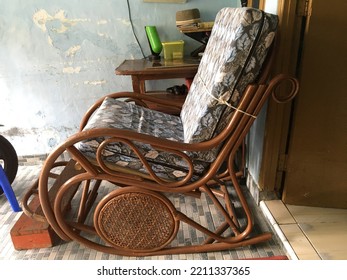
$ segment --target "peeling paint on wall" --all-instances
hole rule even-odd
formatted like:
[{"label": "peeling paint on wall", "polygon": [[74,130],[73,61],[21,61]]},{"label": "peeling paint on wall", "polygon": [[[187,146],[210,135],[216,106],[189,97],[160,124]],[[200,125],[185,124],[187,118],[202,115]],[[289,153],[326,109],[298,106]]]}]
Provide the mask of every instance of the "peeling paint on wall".
[{"label": "peeling paint on wall", "polygon": [[63,73],[71,74],[75,74],[80,72],[81,68],[82,67],[67,67],[63,68]]},{"label": "peeling paint on wall", "polygon": [[[61,10],[60,10],[56,13],[54,15],[50,15],[46,10],[42,9],[41,9],[34,13],[32,18],[35,25],[39,28],[45,33],[47,33],[47,39],[48,43],[50,46],[54,46],[54,39],[51,34],[52,33],[62,34],[68,31],[68,29],[75,25],[79,22],[84,21],[88,21],[85,19],[67,19],[65,15],[65,11]],[[47,26],[48,22],[54,22],[56,27],[55,28],[51,27],[48,31]],[[59,22],[58,24],[56,23]]]},{"label": "peeling paint on wall", "polygon": [[84,84],[87,85],[91,85],[95,86],[103,84],[107,83],[106,82],[105,80],[102,80],[98,81],[84,81]]},{"label": "peeling paint on wall", "polygon": [[80,45],[77,45],[70,47],[65,53],[67,57],[71,57],[76,55],[77,52],[81,50],[81,46]]},{"label": "peeling paint on wall", "polygon": [[118,18],[115,20],[125,26],[130,26],[131,24],[131,22],[129,20],[120,18]]},{"label": "peeling paint on wall", "polygon": [[90,30],[85,28],[85,26],[79,26],[79,23],[89,23],[93,26],[105,25],[109,22],[106,19],[98,20],[93,23],[91,19],[84,18],[76,18],[70,19],[66,17],[66,13],[64,10],[60,10],[53,15],[49,14],[46,10],[41,9],[33,14],[32,18],[35,25],[47,35],[48,44],[61,51],[68,57],[74,56],[77,52],[81,50],[83,42],[88,41],[94,45],[103,49],[116,53],[118,50],[117,44],[112,40],[108,34],[100,32],[94,29]]},{"label": "peeling paint on wall", "polygon": [[34,12],[33,19],[34,23],[44,32],[48,31],[46,26],[47,22],[55,20],[59,20],[61,22],[61,26],[60,27],[55,29],[54,31],[58,33],[63,33],[67,31],[71,26],[75,25],[79,22],[83,21],[87,21],[87,19],[67,19],[65,16],[65,12],[64,10],[60,10],[55,14],[53,16],[49,14],[46,10],[42,9],[38,10],[35,14]]},{"label": "peeling paint on wall", "polygon": [[98,22],[97,20],[97,25],[104,25],[108,23],[108,21],[106,20],[99,20]]}]

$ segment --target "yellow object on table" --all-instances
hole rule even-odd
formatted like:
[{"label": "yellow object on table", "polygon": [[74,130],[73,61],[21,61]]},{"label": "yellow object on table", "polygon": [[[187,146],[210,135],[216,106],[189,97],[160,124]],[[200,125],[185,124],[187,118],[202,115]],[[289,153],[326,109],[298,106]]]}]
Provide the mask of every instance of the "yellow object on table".
[{"label": "yellow object on table", "polygon": [[178,59],[182,59],[184,55],[184,42],[183,40],[180,40],[176,41],[162,42],[164,53],[164,59],[167,60]]}]

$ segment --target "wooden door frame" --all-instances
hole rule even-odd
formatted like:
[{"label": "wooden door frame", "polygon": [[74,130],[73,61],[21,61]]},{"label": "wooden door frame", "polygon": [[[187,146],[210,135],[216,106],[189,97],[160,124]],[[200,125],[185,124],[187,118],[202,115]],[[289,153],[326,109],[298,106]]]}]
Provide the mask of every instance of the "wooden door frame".
[{"label": "wooden door frame", "polygon": [[[282,186],[283,174],[285,161],[285,157],[289,135],[291,114],[292,110],[292,102],[287,104],[279,104],[271,99],[268,104],[265,128],[263,153],[260,168],[260,172],[258,186],[263,193],[278,193]],[[278,0],[277,13],[279,17],[279,32],[277,40],[277,52],[275,64],[273,69],[273,73],[288,73],[295,76],[297,67],[300,38],[301,22],[302,17],[298,11],[302,4],[306,0]],[[259,0],[259,8],[264,9],[266,0]]]}]

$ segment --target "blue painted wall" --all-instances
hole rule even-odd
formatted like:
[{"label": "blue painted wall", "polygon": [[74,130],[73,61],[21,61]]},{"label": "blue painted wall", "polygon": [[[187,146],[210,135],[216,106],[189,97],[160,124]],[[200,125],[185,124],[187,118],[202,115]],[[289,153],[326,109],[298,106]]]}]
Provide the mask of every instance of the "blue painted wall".
[{"label": "blue painted wall", "polygon": [[[202,21],[212,21],[219,10],[226,6],[239,6],[239,1],[233,0],[189,0],[184,4],[144,3],[142,0],[93,0],[85,1],[57,0],[53,1],[39,0],[0,0],[0,124],[6,125],[0,130],[13,144],[19,156],[49,153],[55,146],[77,130],[82,115],[96,99],[110,92],[127,91],[132,89],[129,76],[115,76],[114,69],[126,58],[142,58],[141,47],[145,56],[150,54],[144,31],[144,25],[156,25],[162,41],[182,39],[186,42],[186,54],[200,45],[179,32],[175,25],[176,11],[199,7]],[[130,8],[133,25],[140,44],[139,46],[134,36],[129,18],[129,8]]]}]

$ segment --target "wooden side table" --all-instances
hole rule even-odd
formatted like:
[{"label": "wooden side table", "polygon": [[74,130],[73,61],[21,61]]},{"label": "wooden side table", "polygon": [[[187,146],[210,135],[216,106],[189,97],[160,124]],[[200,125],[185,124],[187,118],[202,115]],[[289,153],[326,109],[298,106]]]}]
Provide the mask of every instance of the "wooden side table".
[{"label": "wooden side table", "polygon": [[[124,60],[115,70],[116,75],[131,75],[133,91],[142,94],[150,94],[160,98],[170,99],[175,104],[181,106],[184,102],[186,96],[184,95],[167,94],[165,90],[161,91],[150,92],[146,91],[145,82],[148,80],[157,80],[179,78],[193,79],[197,71],[199,65],[200,59],[196,58],[185,58],[178,60],[166,60],[162,59],[157,61],[146,59]],[[150,108],[166,112],[166,113],[177,114],[177,109],[171,108],[167,106],[159,106],[156,104],[148,104]]]},{"label": "wooden side table", "polygon": [[199,64],[200,59],[192,58],[185,58],[181,60],[166,60],[162,59],[158,61],[151,61],[147,59],[143,59],[125,60],[116,68],[115,73],[118,75],[130,75],[132,80],[133,91],[139,93],[144,94],[146,93],[145,84],[145,80],[156,80],[178,78],[193,78],[197,71]]}]

